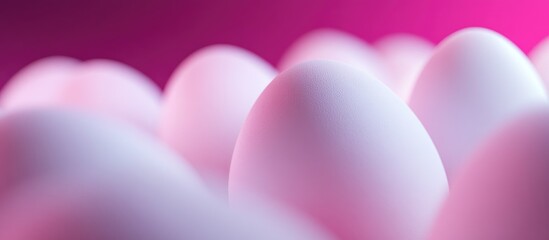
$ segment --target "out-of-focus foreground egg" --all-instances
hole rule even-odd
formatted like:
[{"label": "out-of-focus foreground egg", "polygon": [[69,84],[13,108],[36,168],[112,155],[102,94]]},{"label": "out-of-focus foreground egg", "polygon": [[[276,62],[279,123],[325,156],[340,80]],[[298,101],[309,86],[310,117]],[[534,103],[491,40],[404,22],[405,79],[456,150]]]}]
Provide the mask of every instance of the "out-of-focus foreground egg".
[{"label": "out-of-focus foreground egg", "polygon": [[525,55],[514,45],[504,37],[490,30],[478,28],[471,28],[457,32],[450,36],[440,44],[420,75],[412,94],[409,104],[422,122],[432,138],[442,159],[451,185],[453,177],[467,157],[478,144],[495,129],[505,122],[532,108],[541,105],[547,105],[547,97],[540,79]]},{"label": "out-of-focus foreground egg", "polygon": [[175,149],[195,167],[207,181],[221,188],[221,192],[226,192],[228,175],[232,154],[237,137],[243,123],[257,97],[274,77],[277,73],[269,64],[255,55],[243,49],[227,45],[215,45],[200,50],[192,55],[179,66],[168,84],[163,105],[159,134],[164,141]]},{"label": "out-of-focus foreground egg", "polygon": [[124,64],[109,60],[91,60],[83,63],[71,77],[72,79],[64,86],[63,90],[58,97],[58,104],[62,106],[83,110],[131,124],[147,131],[154,132],[157,126],[157,120],[160,109],[161,93],[159,88],[147,77],[138,71]]},{"label": "out-of-focus foreground egg", "polygon": [[257,100],[248,117],[239,136],[233,157],[229,181],[229,195],[231,202],[238,202],[250,195],[256,195],[284,203],[305,213],[333,232],[341,239],[408,239],[413,240],[422,239],[447,191],[447,183],[442,164],[434,146],[422,125],[405,103],[381,83],[362,72],[350,67],[332,62],[315,61],[298,65],[278,75]]},{"label": "out-of-focus foreground egg", "polygon": [[547,90],[548,88],[549,90],[549,38],[546,38],[537,45],[530,53],[530,58],[533,64],[541,77],[544,81]]},{"label": "out-of-focus foreground egg", "polygon": [[549,239],[549,163],[549,110],[544,110],[527,115],[509,124],[492,136],[479,148],[457,176],[450,195],[437,220],[430,239],[435,240],[481,240],[492,239],[505,240],[528,239],[536,240]]},{"label": "out-of-focus foreground egg", "polygon": [[94,181],[78,179],[78,185],[60,178],[20,188],[18,192],[12,194],[0,204],[0,238],[14,240],[66,240],[73,239],[90,240],[94,239],[113,240],[127,239],[138,240],[163,239],[168,240],[191,239],[235,239],[262,239],[327,240],[334,239],[321,229],[293,215],[254,213],[233,211],[215,199],[187,188],[175,189],[178,184],[140,185],[127,182],[122,184],[110,175],[98,181]]},{"label": "out-of-focus foreground egg", "polygon": [[417,36],[406,34],[395,34],[384,37],[375,43],[375,47],[379,53],[387,71],[387,79],[384,81],[394,92],[405,100],[408,100],[417,78],[423,67],[431,55],[434,48],[433,44]]},{"label": "out-of-focus foreground egg", "polygon": [[[68,240],[72,239],[87,240],[101,239],[106,240],[143,240],[158,239],[169,240],[192,239],[215,240],[219,239],[242,240],[270,239],[309,240],[329,240],[334,239],[323,230],[293,215],[254,213],[233,211],[216,199],[177,183],[147,184],[151,179],[144,180],[133,178],[120,181],[113,175],[107,175],[99,180],[84,180],[73,177],[69,183],[66,178],[43,181],[37,184],[21,187],[18,192],[13,193],[0,204],[0,235],[1,239],[20,240]],[[128,182],[136,179],[141,185]],[[78,184],[73,184],[76,179]]]},{"label": "out-of-focus foreground egg", "polygon": [[16,75],[11,78],[3,89],[0,96],[0,106],[6,110],[16,110],[53,105],[54,101],[68,81],[70,81],[70,77],[80,63],[78,60],[66,57],[50,57],[35,61],[19,71]]},{"label": "out-of-focus foreground egg", "polygon": [[385,73],[379,57],[376,50],[360,39],[347,33],[331,29],[320,29],[308,33],[304,35],[297,40],[288,48],[280,61],[278,66],[281,71],[289,69],[297,64],[313,60],[326,60],[338,62],[346,64],[364,71],[383,81],[385,80]]},{"label": "out-of-focus foreground egg", "polygon": [[7,191],[30,180],[51,176],[62,176],[75,172],[81,175],[100,178],[104,174],[115,172],[122,172],[146,178],[149,174],[166,175],[162,179],[167,179],[171,176],[187,177],[190,185],[198,184],[197,178],[191,168],[173,152],[156,140],[128,126],[104,120],[91,115],[78,112],[50,109],[52,110],[30,110],[5,114],[0,120],[0,192],[0,196]]},{"label": "out-of-focus foreground egg", "polygon": [[0,120],[0,157],[3,168],[1,173],[3,186],[0,201],[0,239],[25,240],[42,239],[46,240],[93,239],[114,240],[127,239],[138,240],[161,239],[320,239],[331,239],[311,224],[278,215],[277,225],[266,225],[261,218],[271,219],[270,215],[255,219],[242,213],[229,210],[226,205],[214,198],[202,187],[196,175],[173,153],[154,140],[134,129],[74,113],[51,111],[37,111],[16,113]]}]

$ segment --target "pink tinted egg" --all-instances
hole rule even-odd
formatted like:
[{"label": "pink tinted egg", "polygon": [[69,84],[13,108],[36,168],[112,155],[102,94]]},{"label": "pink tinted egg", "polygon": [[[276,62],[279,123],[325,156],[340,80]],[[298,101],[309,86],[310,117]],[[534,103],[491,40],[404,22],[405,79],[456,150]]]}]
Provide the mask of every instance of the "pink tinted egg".
[{"label": "pink tinted egg", "polygon": [[544,81],[547,90],[548,88],[549,90],[549,38],[546,38],[537,45],[530,53],[530,58],[533,64],[541,77]]},{"label": "pink tinted egg", "polygon": [[418,76],[424,65],[431,55],[434,48],[434,45],[430,42],[420,37],[409,34],[394,34],[382,38],[375,43],[375,47],[379,53],[388,75],[385,82],[394,92],[405,100],[408,100]]},{"label": "pink tinted egg", "polygon": [[314,61],[298,65],[278,75],[259,97],[245,123],[237,141],[232,161],[229,182],[229,196],[232,203],[243,201],[250,196],[257,196],[284,204],[304,213],[332,232],[340,239],[422,239],[447,191],[447,183],[443,167],[436,150],[424,128],[406,104],[381,83],[363,72],[342,64],[325,61]]},{"label": "pink tinted egg", "polygon": [[122,122],[135,126],[148,132],[155,132],[160,106],[161,95],[160,90],[148,77],[136,70],[124,64],[109,60],[91,60],[83,63],[71,76],[71,80],[64,86],[57,99],[56,105],[81,110]]},{"label": "pink tinted egg", "polygon": [[180,65],[171,78],[167,86],[163,104],[161,122],[159,128],[159,134],[164,141],[176,150],[193,165],[204,178],[225,193],[231,158],[238,133],[250,109],[259,95],[276,74],[272,66],[254,54],[238,47],[226,45],[215,45],[200,50],[190,56]]},{"label": "pink tinted egg", "polygon": [[479,28],[470,28],[456,32],[440,43],[433,55],[426,64],[418,79],[410,99],[409,104],[422,122],[432,138],[442,158],[450,183],[467,157],[478,144],[495,129],[505,122],[532,108],[540,106],[547,106],[547,96],[540,79],[526,56],[511,42],[499,34],[490,30]]},{"label": "pink tinted egg", "polygon": [[80,63],[78,60],[66,57],[49,57],[34,62],[20,70],[16,75],[11,78],[2,90],[0,96],[0,107],[7,111],[49,106],[51,106],[66,84],[71,80],[70,76],[78,67]]},{"label": "pink tinted egg", "polygon": [[350,34],[332,29],[318,29],[302,36],[293,43],[286,51],[280,61],[278,66],[280,70],[285,70],[297,64],[313,60],[328,60],[343,63],[364,71],[383,81],[385,80],[385,73],[380,59],[376,50],[367,43],[360,39]]},{"label": "pink tinted egg", "polygon": [[456,177],[452,187],[452,191],[441,212],[434,226],[430,240],[481,240],[492,239],[505,240],[528,239],[549,239],[549,174],[549,147],[549,112],[546,108],[538,112],[527,114],[500,129],[478,148]]}]

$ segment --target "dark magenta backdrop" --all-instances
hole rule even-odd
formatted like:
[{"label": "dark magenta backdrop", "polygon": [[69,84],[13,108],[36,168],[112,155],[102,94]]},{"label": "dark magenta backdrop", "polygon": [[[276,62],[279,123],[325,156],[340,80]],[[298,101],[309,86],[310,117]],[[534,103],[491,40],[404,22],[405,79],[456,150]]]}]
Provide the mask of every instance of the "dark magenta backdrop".
[{"label": "dark magenta backdrop", "polygon": [[282,0],[272,1],[250,0],[230,1],[226,0],[160,1],[146,0],[81,1],[73,0],[51,1],[0,0],[0,86],[21,67],[33,60],[50,55],[67,55],[82,59],[97,58],[110,58],[124,62],[144,72],[162,86],[177,64],[193,51],[207,45],[217,43],[230,43],[249,49],[275,64],[287,46],[302,33],[318,27],[335,27],[352,33],[372,42],[387,33],[404,32],[418,34],[436,42],[458,29],[469,26],[489,27],[504,34],[520,46],[523,50],[528,51],[545,36],[549,34],[549,0],[519,1],[493,0],[464,0],[460,1],[440,0],[315,0]]}]

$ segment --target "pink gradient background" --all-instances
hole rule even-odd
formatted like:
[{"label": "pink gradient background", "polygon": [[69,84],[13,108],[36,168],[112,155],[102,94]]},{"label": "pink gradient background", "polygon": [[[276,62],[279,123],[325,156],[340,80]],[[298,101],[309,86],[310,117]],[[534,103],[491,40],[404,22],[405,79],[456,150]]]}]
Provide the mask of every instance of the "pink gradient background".
[{"label": "pink gradient background", "polygon": [[149,0],[85,1],[63,0],[54,1],[24,0],[1,0],[0,5],[0,86],[19,69],[33,60],[50,55],[66,55],[82,59],[99,58],[108,58],[124,62],[142,71],[160,85],[164,85],[174,68],[194,50],[215,43],[229,43],[249,49],[272,63],[276,63],[285,49],[301,34],[318,27],[334,27],[350,32],[368,41],[373,41],[387,34],[401,32],[417,34],[436,42],[458,29],[469,26],[479,26],[491,28],[510,38],[524,50],[528,51],[549,33],[549,1],[544,0],[518,1],[496,0],[463,0],[459,1],[441,0],[290,0],[264,1],[250,0],[228,1],[224,0],[160,1]]}]

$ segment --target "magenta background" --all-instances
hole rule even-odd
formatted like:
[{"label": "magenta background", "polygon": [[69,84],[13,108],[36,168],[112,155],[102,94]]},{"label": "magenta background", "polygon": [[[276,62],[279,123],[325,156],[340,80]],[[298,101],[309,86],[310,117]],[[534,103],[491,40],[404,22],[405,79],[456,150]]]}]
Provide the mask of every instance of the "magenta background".
[{"label": "magenta background", "polygon": [[67,55],[83,59],[96,58],[110,58],[124,62],[144,72],[162,86],[178,63],[194,50],[207,45],[217,43],[228,43],[247,48],[273,63],[277,62],[284,50],[296,37],[309,30],[319,27],[335,27],[352,33],[371,42],[389,33],[404,32],[418,34],[436,42],[458,29],[469,26],[489,27],[504,34],[520,46],[523,50],[528,51],[545,36],[549,34],[549,0],[517,1],[495,0],[464,0],[460,1],[440,0],[346,0],[280,0],[268,1],[254,0],[227,1],[218,0],[168,1],[139,0],[85,1],[70,0],[50,1],[0,0],[0,86],[25,64],[39,58],[51,55]]}]

